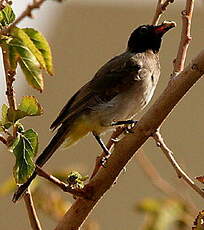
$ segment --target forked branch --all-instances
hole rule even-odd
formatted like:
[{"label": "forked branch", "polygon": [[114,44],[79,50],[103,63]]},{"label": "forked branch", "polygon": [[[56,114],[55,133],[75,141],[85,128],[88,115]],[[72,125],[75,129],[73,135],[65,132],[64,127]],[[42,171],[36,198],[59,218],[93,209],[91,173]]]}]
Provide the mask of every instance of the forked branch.
[{"label": "forked branch", "polygon": [[174,2],[174,0],[158,0],[155,13],[153,18],[152,25],[157,25],[159,21],[161,16],[167,8],[169,4]]},{"label": "forked branch", "polygon": [[86,190],[92,191],[93,197],[89,200],[78,198],[62,219],[54,230],[78,230],[93,208],[106,191],[113,185],[122,170],[135,153],[144,143],[158,128],[173,109],[190,88],[195,84],[198,79],[200,79],[204,72],[204,49],[179,75],[171,80],[166,88],[157,100],[143,116],[141,119],[133,129],[134,133],[127,135],[114,145],[115,147],[112,154],[109,159],[107,168],[100,168],[98,172],[84,188]]}]

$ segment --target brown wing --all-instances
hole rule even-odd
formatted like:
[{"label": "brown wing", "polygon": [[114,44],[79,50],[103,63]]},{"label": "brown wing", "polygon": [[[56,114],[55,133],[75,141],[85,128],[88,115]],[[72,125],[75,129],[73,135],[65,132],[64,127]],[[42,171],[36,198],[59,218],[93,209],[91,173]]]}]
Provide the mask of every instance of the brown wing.
[{"label": "brown wing", "polygon": [[140,80],[140,78],[137,79],[138,71],[141,67],[138,63],[133,54],[128,53],[130,52],[127,52],[115,57],[108,62],[103,66],[99,70],[95,75],[94,78],[85,85],[78,91],[76,92],[64,107],[56,119],[51,125],[51,129],[55,129],[63,122],[71,117],[76,116],[82,112],[86,110],[90,109],[96,105],[109,101],[119,93],[125,90],[131,86],[135,80]]}]

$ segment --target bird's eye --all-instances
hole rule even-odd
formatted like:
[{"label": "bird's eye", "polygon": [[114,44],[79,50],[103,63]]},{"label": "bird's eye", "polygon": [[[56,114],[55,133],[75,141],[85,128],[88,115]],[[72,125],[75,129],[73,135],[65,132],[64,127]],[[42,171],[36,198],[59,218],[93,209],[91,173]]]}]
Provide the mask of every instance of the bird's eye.
[{"label": "bird's eye", "polygon": [[148,27],[144,26],[140,28],[140,32],[141,34],[146,33],[148,29],[146,28]]}]

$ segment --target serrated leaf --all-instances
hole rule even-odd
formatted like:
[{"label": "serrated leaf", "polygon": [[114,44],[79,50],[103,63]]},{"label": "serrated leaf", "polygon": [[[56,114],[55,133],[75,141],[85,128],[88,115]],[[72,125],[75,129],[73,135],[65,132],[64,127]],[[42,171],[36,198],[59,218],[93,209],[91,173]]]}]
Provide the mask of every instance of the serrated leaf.
[{"label": "serrated leaf", "polygon": [[46,67],[47,72],[51,75],[53,75],[53,68],[52,57],[51,50],[49,44],[43,35],[38,31],[32,28],[24,28],[23,30],[29,37],[32,41],[35,46],[41,53],[44,59],[44,60]]},{"label": "serrated leaf", "polygon": [[15,49],[18,54],[18,61],[25,76],[28,82],[32,87],[38,89],[36,90],[42,91],[43,89],[43,79],[42,74],[39,63],[35,57],[25,44],[20,40],[16,38],[14,38],[9,44],[10,46],[15,48]]},{"label": "serrated leaf", "polygon": [[17,184],[21,184],[25,182],[32,174],[35,168],[35,164],[34,164],[33,160],[36,155],[38,147],[38,136],[37,134],[34,130],[30,129],[26,131],[18,134],[17,138],[14,141],[10,149],[14,154],[16,158],[16,163],[13,170],[14,177],[16,181]]},{"label": "serrated leaf", "polygon": [[15,15],[10,5],[7,5],[4,9],[0,11],[0,24],[3,26],[7,26],[12,23],[15,19]]},{"label": "serrated leaf", "polygon": [[42,114],[42,108],[35,97],[31,96],[24,96],[22,99],[21,103],[19,105],[17,110],[9,109],[8,110],[8,120],[11,122],[16,122],[18,120],[23,118],[27,116],[38,116]]},{"label": "serrated leaf", "polygon": [[35,57],[39,63],[42,68],[45,69],[46,69],[46,65],[44,59],[44,58],[39,50],[35,45],[33,42],[24,30],[17,27],[15,27],[11,29],[10,34],[15,38],[19,39],[23,44],[23,45],[29,49]]}]

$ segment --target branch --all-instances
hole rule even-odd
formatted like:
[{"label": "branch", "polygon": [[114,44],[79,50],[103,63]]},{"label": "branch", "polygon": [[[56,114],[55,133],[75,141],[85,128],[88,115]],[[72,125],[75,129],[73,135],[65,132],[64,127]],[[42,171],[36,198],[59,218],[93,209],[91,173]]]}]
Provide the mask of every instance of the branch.
[{"label": "branch", "polygon": [[178,102],[179,102],[186,93],[201,77],[204,73],[204,49],[181,73],[171,80],[166,88],[156,101],[142,117],[141,119],[133,129],[134,133],[127,135],[116,144],[112,154],[109,159],[107,168],[100,168],[95,177],[85,186],[84,190],[92,191],[93,197],[89,200],[78,198],[62,219],[54,230],[78,230],[91,211],[104,194],[114,183],[122,170],[135,153],[158,128],[170,113]]},{"label": "branch", "polygon": [[5,34],[7,34],[11,28],[12,29],[14,27],[25,18],[27,17],[31,17],[32,19],[32,10],[39,8],[40,8],[40,6],[47,0],[33,0],[33,3],[32,4],[28,4],[28,6],[26,8],[21,14],[14,22],[4,29],[0,31],[0,35]]},{"label": "branch", "polygon": [[83,189],[78,189],[73,188],[67,184],[61,181],[55,177],[46,173],[45,171],[40,168],[41,167],[36,166],[36,171],[39,176],[44,178],[51,182],[52,183],[56,185],[65,192],[67,192],[75,196],[76,197],[85,197],[85,198],[90,195],[87,195],[89,194],[84,193]]},{"label": "branch", "polygon": [[33,202],[31,194],[29,190],[27,190],[27,191],[23,197],[24,199],[29,217],[30,223],[33,230],[42,230],[41,226],[36,213]]},{"label": "branch", "polygon": [[184,9],[181,13],[182,17],[182,21],[183,25],[182,26],[181,39],[176,59],[175,58],[174,64],[173,77],[184,69],[184,67],[187,51],[189,45],[191,40],[192,40],[190,33],[191,23],[194,5],[194,0],[187,0],[185,10]]},{"label": "branch", "polygon": [[166,1],[162,0],[158,0],[156,8],[155,14],[153,18],[152,25],[157,25],[159,21],[161,16],[167,8],[169,4],[174,2],[174,0],[164,0]]},{"label": "branch", "polygon": [[166,145],[159,131],[156,131],[153,135],[154,140],[156,141],[157,145],[163,152],[175,170],[179,178],[181,178],[190,185],[190,187],[196,191],[203,199],[204,197],[204,193],[194,182],[181,168],[175,159],[173,155],[173,153]]},{"label": "branch", "polygon": [[4,67],[6,79],[6,84],[7,88],[6,93],[8,101],[10,108],[12,108],[14,111],[16,108],[16,103],[14,95],[13,85],[14,79],[15,81],[14,75],[15,77],[15,72],[9,70],[11,69],[10,66],[8,54],[7,48],[6,48],[2,46],[2,50],[3,58]]}]

